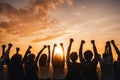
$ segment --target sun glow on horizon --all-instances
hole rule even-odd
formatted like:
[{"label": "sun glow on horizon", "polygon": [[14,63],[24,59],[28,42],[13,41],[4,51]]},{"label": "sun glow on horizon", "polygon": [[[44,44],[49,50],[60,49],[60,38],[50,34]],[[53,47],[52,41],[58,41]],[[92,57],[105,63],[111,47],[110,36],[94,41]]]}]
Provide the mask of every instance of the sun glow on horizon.
[{"label": "sun glow on horizon", "polygon": [[63,52],[61,47],[59,46],[57,46],[55,50],[55,54],[60,54],[62,58],[63,55]]}]

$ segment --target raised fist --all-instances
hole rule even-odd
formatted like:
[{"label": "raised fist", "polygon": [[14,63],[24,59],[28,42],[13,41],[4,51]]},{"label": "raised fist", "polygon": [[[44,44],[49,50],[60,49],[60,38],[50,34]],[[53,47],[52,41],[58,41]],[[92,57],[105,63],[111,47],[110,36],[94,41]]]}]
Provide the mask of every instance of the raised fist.
[{"label": "raised fist", "polygon": [[48,46],[44,45],[44,49],[45,48]]},{"label": "raised fist", "polygon": [[114,40],[111,40],[111,43],[114,44],[115,43]]},{"label": "raised fist", "polygon": [[32,47],[30,44],[27,51],[30,55],[31,51],[30,50]]},{"label": "raised fist", "polygon": [[5,48],[6,46],[7,45],[2,45],[2,48]]},{"label": "raised fist", "polygon": [[17,47],[16,50],[19,51],[21,49]]},{"label": "raised fist", "polygon": [[31,47],[33,46],[29,45],[29,49],[33,48]]},{"label": "raised fist", "polygon": [[58,44],[54,44],[55,48],[57,45]]},{"label": "raised fist", "polygon": [[50,47],[50,45],[46,46],[49,47]]},{"label": "raised fist", "polygon": [[10,43],[7,45],[10,47],[14,46]]},{"label": "raised fist", "polygon": [[110,44],[110,41],[107,41],[106,44]]},{"label": "raised fist", "polygon": [[61,46],[63,46],[63,43],[60,43]]},{"label": "raised fist", "polygon": [[83,40],[81,40],[81,43],[84,44],[86,42]]},{"label": "raised fist", "polygon": [[95,40],[91,40],[91,43],[94,44],[95,42]]},{"label": "raised fist", "polygon": [[74,41],[73,38],[70,38],[70,42],[73,42]]},{"label": "raised fist", "polygon": [[20,49],[20,48],[17,47],[16,50],[16,54],[18,54],[18,53]]}]

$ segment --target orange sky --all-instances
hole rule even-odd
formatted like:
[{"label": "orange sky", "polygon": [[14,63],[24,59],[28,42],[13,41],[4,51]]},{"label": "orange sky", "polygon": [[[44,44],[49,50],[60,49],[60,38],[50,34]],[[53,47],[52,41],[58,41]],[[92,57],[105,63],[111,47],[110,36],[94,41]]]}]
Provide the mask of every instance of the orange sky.
[{"label": "orange sky", "polygon": [[[72,47],[72,51],[77,51],[78,53],[80,41],[83,39],[87,42],[86,43],[84,47],[84,50],[91,49],[92,51],[92,46],[90,42],[90,40],[95,39],[96,43],[96,45],[98,48],[99,53],[103,54],[105,41],[114,39],[115,41],[118,45],[117,45],[120,49],[120,44],[119,46],[120,40],[120,11],[120,1],[118,0],[19,0],[21,1],[15,0],[0,0],[0,45],[5,44],[7,45],[9,42],[13,43],[13,47],[11,51],[12,56],[15,52],[15,47],[19,47],[21,48],[20,53],[24,55],[26,49],[27,49],[28,45],[33,45],[32,52],[36,54],[41,49],[44,44],[50,44],[52,49],[53,44],[56,43],[59,45],[60,42],[64,42],[65,52],[69,44],[69,39],[72,38],[75,40]],[[114,57],[116,60],[116,55],[113,48]],[[1,52],[1,47],[0,50]],[[45,52],[47,51],[46,49]]]}]

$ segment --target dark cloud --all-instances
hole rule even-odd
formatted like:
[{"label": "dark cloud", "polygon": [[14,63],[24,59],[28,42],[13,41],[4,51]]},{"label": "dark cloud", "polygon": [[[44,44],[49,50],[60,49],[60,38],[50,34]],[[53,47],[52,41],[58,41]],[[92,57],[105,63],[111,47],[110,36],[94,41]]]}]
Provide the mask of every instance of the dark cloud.
[{"label": "dark cloud", "polygon": [[[24,3],[25,0],[17,1],[19,0],[1,0],[0,3],[0,14],[4,15],[7,19],[6,23],[4,20],[4,22],[0,22],[0,27],[6,30],[6,32],[10,33],[11,34],[17,34],[21,35],[19,34],[25,35],[23,34],[27,35],[26,34],[28,35],[38,30],[44,29],[50,27],[52,26],[50,25],[53,25],[57,23],[55,19],[54,19],[49,16],[49,12],[50,12],[58,6],[63,3],[64,3],[65,0],[26,0],[28,1]],[[24,5],[26,4],[26,6],[25,7],[21,7],[21,5]],[[16,4],[20,5],[20,7],[18,6],[16,6]],[[2,21],[1,19],[0,21]]]},{"label": "dark cloud", "polygon": [[6,22],[1,22],[0,25],[1,28],[9,28],[10,26],[10,24]]},{"label": "dark cloud", "polygon": [[13,23],[15,22],[0,22],[0,26],[1,30],[0,28],[1,32],[4,32],[12,34],[19,34],[19,30],[20,31],[16,26],[17,25]]}]

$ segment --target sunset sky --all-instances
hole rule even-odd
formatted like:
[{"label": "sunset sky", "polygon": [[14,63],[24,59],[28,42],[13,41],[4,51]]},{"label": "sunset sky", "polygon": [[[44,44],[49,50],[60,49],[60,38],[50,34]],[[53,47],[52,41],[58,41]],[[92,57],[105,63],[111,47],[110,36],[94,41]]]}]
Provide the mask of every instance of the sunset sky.
[{"label": "sunset sky", "polygon": [[[69,39],[71,38],[75,39],[72,47],[72,51],[76,51],[78,52],[81,40],[85,40],[87,42],[84,46],[84,50],[88,49],[92,50],[92,46],[90,42],[90,40],[94,39],[96,41],[96,45],[98,49],[99,53],[103,54],[105,42],[108,40],[110,40],[114,39],[118,47],[120,48],[120,0],[0,0],[0,45],[5,44],[7,45],[9,42],[13,43],[13,47],[11,53],[12,56],[15,52],[15,51],[16,46],[21,48],[20,52],[23,56],[25,52],[25,51],[29,45],[33,45],[32,52],[36,54],[42,48],[44,44],[48,44],[51,45],[51,50],[54,43],[56,43],[59,45],[60,42],[64,43],[65,50],[65,52],[69,44]],[[116,58],[116,56],[113,48],[114,58]],[[1,52],[1,47],[0,50]],[[45,52],[47,51],[46,49]]]}]

